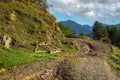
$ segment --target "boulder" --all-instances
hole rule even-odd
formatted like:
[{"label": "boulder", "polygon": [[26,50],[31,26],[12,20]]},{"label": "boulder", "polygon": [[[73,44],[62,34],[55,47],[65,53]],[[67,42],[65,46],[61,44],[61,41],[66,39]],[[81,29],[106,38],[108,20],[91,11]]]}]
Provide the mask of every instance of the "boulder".
[{"label": "boulder", "polygon": [[4,45],[6,48],[10,48],[10,44],[12,41],[13,40],[9,37],[3,34],[1,34],[0,37],[0,44]]},{"label": "boulder", "polygon": [[12,40],[10,39],[12,38],[7,37],[7,38],[4,45],[5,45],[6,48],[10,48],[10,44]]}]

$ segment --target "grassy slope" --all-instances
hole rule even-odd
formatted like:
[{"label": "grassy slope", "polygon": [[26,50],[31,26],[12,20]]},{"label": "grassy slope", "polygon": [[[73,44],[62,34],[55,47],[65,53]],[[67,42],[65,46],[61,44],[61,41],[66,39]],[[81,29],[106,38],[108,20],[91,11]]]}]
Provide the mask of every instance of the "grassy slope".
[{"label": "grassy slope", "polygon": [[120,49],[116,47],[112,46],[113,50],[113,52],[110,57],[109,62],[113,68],[115,68],[119,73],[120,71]]},{"label": "grassy slope", "polygon": [[5,3],[0,2],[0,7],[1,5],[0,12],[0,33],[3,33],[16,39],[19,43],[27,45],[33,44],[36,40],[45,41],[49,41],[47,42],[51,43],[53,39],[54,40],[56,44],[57,44],[60,39],[61,41],[61,37],[63,37],[62,33],[58,26],[57,25],[56,21],[55,23],[55,19],[52,15],[45,11],[41,9],[35,4],[24,2],[20,2],[16,0],[16,1]]},{"label": "grassy slope", "polygon": [[[16,41],[25,46],[25,48],[20,48],[22,47],[16,48],[12,47],[14,48],[7,49],[2,45],[0,43],[0,71],[1,73],[1,68],[11,69],[12,68],[15,66],[23,65],[24,64],[37,61],[41,61],[48,60],[61,57],[64,57],[70,54],[67,53],[75,53],[76,51],[73,47],[69,47],[72,45],[66,44],[62,44],[61,46],[62,41],[65,42],[64,40],[66,40],[64,36],[58,26],[56,22],[56,21],[55,17],[50,14],[46,11],[39,8],[36,4],[24,2],[20,2],[16,0],[12,0],[14,1],[6,2],[8,3],[0,2],[0,34],[4,33],[6,35],[10,37],[15,39]],[[41,52],[37,53],[34,53],[33,51],[34,47],[33,43],[34,44],[36,40],[41,41],[46,41],[49,43],[48,47],[52,48],[56,47],[60,47],[65,52],[54,54],[50,54]]]}]

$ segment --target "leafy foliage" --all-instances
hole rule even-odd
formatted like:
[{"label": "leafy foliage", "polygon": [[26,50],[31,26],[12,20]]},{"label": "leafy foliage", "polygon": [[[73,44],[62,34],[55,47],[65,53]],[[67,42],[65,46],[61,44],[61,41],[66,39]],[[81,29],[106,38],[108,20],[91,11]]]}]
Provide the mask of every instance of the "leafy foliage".
[{"label": "leafy foliage", "polygon": [[108,36],[107,29],[102,26],[102,24],[97,21],[94,23],[93,34],[94,32],[94,38],[98,40],[100,40],[106,42],[108,41]]},{"label": "leafy foliage", "polygon": [[68,35],[72,34],[71,28],[70,27],[63,24],[59,22],[58,25],[64,34],[64,35],[68,36]]},{"label": "leafy foliage", "polygon": [[110,40],[113,45],[118,45],[116,46],[120,47],[120,33],[116,27],[115,26],[112,26],[107,28],[108,29],[109,37]]},{"label": "leafy foliage", "polygon": [[103,26],[100,22],[96,21],[94,25],[93,31],[94,35],[94,39],[95,39],[105,42],[110,43],[119,47],[120,47],[120,33],[118,29],[119,28],[115,28],[117,27],[112,25],[113,26],[106,26],[108,27]]},{"label": "leafy foliage", "polygon": [[48,5],[46,0],[25,0],[32,3],[37,3],[40,7],[44,9],[48,9]]}]

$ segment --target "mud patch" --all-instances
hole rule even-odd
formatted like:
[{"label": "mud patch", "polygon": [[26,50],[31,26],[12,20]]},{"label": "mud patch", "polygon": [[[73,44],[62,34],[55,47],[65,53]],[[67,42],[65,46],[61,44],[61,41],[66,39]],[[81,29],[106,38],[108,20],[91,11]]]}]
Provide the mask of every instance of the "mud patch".
[{"label": "mud patch", "polygon": [[79,50],[79,55],[82,56],[91,56],[104,57],[108,56],[112,51],[111,47],[109,45],[101,43],[91,40],[75,39],[71,39],[73,40],[78,43],[76,44],[79,44],[80,52]]}]

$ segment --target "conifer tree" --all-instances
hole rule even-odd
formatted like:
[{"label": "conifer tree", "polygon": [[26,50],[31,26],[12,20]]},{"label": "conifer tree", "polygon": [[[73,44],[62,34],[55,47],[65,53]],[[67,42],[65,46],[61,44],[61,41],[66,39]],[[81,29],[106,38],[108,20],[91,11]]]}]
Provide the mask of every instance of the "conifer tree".
[{"label": "conifer tree", "polygon": [[94,34],[94,39],[100,40],[106,42],[108,42],[109,38],[108,40],[108,34],[107,29],[103,27],[103,26],[100,22],[96,21],[94,24],[93,32]]}]

